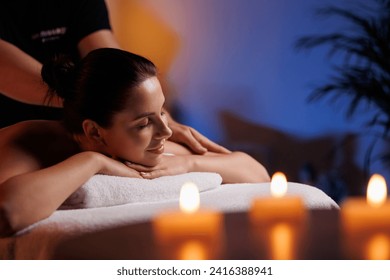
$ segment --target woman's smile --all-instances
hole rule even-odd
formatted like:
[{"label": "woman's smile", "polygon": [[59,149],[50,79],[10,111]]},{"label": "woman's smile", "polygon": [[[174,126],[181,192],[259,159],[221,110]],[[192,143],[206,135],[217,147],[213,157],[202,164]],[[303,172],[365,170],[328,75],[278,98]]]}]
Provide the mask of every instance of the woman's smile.
[{"label": "woman's smile", "polygon": [[156,154],[162,154],[164,151],[164,144],[165,140],[163,141],[158,145],[154,147],[147,150],[149,152]]}]

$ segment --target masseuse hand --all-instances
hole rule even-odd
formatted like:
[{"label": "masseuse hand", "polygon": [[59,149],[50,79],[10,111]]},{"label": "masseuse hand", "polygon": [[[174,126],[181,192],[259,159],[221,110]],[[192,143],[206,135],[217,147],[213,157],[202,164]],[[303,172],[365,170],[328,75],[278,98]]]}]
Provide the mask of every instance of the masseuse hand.
[{"label": "masseuse hand", "polygon": [[157,178],[163,176],[176,175],[186,173],[192,171],[190,170],[191,162],[190,157],[193,157],[195,155],[163,155],[162,159],[161,159],[160,163],[153,167],[145,167],[145,166],[128,162],[125,163],[127,166],[139,172],[142,177],[146,179],[152,179]]},{"label": "masseuse hand", "polygon": [[172,119],[169,113],[165,111],[168,121],[168,125],[173,133],[169,140],[186,146],[196,154],[203,154],[207,152],[207,151],[211,152],[220,153],[226,154],[231,152],[229,150],[223,147],[212,141],[194,129],[188,126],[179,123]]}]

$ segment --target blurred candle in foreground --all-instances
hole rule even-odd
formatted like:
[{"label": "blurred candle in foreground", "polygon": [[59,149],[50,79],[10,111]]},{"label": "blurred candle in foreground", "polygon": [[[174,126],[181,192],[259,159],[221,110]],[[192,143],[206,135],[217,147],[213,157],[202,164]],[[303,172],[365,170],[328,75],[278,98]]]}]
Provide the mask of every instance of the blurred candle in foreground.
[{"label": "blurred candle in foreground", "polygon": [[286,195],[288,187],[287,179],[283,173],[277,171],[272,177],[270,185],[270,190],[271,196],[265,197],[261,197],[255,198],[252,202],[251,208],[249,213],[251,220],[273,220],[283,218],[294,218],[301,219],[305,214],[305,209],[304,204],[301,198],[297,196],[290,196]]},{"label": "blurred candle in foreground", "polygon": [[370,179],[367,188],[367,193],[366,198],[348,198],[341,206],[341,219],[344,241],[346,257],[354,259],[390,259],[390,202],[387,198],[387,186],[384,177],[378,174],[373,174]]},{"label": "blurred candle in foreground", "polygon": [[178,251],[178,259],[183,260],[205,260],[209,257],[207,251],[207,247],[204,243],[197,240],[187,240],[187,241],[183,243],[180,247]]},{"label": "blurred candle in foreground", "polygon": [[341,214],[343,226],[351,230],[381,228],[390,227],[390,203],[387,199],[387,188],[385,180],[380,174],[375,174],[370,177],[367,189],[367,194],[366,199],[362,198],[348,198],[341,206]]},{"label": "blurred candle in foreground", "polygon": [[276,172],[272,177],[270,185],[270,196],[266,197],[258,197],[253,200],[249,213],[253,238],[258,250],[257,255],[263,253],[262,258],[287,260],[288,259],[295,259],[299,257],[299,250],[306,213],[303,201],[300,197],[286,195],[288,190],[288,183],[284,174],[280,172]]},{"label": "blurred candle in foreground", "polygon": [[369,237],[366,243],[365,254],[365,258],[369,260],[388,260],[390,257],[390,239],[388,235],[381,233],[375,233],[377,234],[373,234],[370,238]]},{"label": "blurred candle in foreground", "polygon": [[[180,211],[172,211],[164,212],[156,216],[153,220],[153,232],[158,245],[165,248],[164,255],[170,255],[170,258],[178,259],[187,256],[197,256],[207,258],[213,255],[213,252],[205,252],[212,249],[210,245],[220,238],[223,227],[223,215],[217,211],[200,209],[200,201],[198,187],[192,183],[187,183],[182,186],[180,194],[180,199],[179,203]],[[198,244],[195,246],[192,244]]]}]

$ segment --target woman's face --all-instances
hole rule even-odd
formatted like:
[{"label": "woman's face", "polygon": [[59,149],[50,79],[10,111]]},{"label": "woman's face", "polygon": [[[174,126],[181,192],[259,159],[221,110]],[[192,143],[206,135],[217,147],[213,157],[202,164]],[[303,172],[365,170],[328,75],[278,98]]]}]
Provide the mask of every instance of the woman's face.
[{"label": "woman's face", "polygon": [[161,87],[157,77],[151,77],[146,80],[137,87],[133,89],[130,98],[127,100],[126,109],[114,115],[112,127],[102,130],[107,154],[111,155],[112,157],[148,166],[155,166],[159,162],[164,150],[164,142],[172,135],[172,131],[167,127],[167,119],[164,112],[162,111],[165,100]]}]

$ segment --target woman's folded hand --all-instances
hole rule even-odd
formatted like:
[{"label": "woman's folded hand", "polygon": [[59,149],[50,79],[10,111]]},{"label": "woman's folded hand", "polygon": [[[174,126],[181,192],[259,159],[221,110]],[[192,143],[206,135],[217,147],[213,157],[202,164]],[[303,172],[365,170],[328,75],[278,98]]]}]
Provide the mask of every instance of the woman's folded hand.
[{"label": "woman's folded hand", "polygon": [[101,174],[116,176],[127,177],[138,178],[142,178],[142,177],[139,172],[130,166],[127,165],[117,160],[108,157],[102,154],[98,153],[96,153],[97,158],[101,163],[101,167],[98,173]]},{"label": "woman's folded hand", "polygon": [[127,162],[126,165],[131,168],[139,172],[140,176],[146,179],[152,179],[164,176],[175,175],[186,173],[191,171],[191,159],[192,155],[180,155],[164,154],[159,164],[153,167],[148,167],[132,163]]}]

